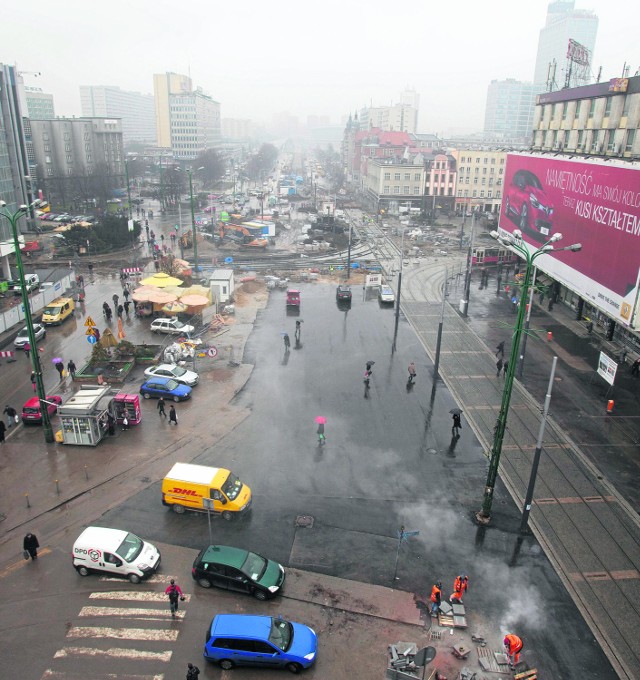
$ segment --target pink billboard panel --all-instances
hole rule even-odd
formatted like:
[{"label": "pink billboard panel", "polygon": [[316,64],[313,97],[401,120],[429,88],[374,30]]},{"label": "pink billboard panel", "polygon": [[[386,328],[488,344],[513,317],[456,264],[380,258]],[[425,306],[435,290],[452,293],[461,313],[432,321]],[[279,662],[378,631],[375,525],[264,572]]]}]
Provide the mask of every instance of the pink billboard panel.
[{"label": "pink billboard panel", "polygon": [[558,232],[564,237],[554,247],[562,247],[581,242],[581,252],[562,252],[541,256],[535,260],[539,268],[624,325],[636,327],[639,315],[634,317],[638,296],[640,265],[640,168],[626,167],[601,161],[572,160],[540,155],[508,154],[504,181],[504,192],[500,215],[499,229],[510,233],[519,228],[530,250],[535,250]]}]

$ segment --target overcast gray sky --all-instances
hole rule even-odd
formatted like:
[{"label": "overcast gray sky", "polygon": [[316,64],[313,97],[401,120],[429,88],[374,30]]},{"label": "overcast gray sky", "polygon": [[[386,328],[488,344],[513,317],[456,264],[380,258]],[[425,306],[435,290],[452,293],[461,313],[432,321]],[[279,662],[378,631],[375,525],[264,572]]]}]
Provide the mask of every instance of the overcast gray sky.
[{"label": "overcast gray sky", "polygon": [[[25,73],[25,83],[53,94],[57,115],[80,115],[79,85],[115,85],[128,90],[153,93],[152,74],[170,71],[190,74],[196,84],[221,103],[222,117],[239,117],[267,123],[275,113],[288,112],[304,121],[308,115],[330,115],[332,124],[366,104],[383,105],[398,102],[400,92],[407,86],[420,92],[420,131],[441,133],[482,129],[487,86],[492,79],[532,80],[539,32],[545,21],[548,0],[442,0],[409,0],[401,4],[380,0],[260,1],[184,0],[180,2],[137,0],[94,2],[74,0],[7,0],[4,6],[0,61],[17,65],[22,72],[41,72],[39,78]],[[624,62],[630,63],[632,76],[640,66],[640,3],[635,0],[576,0],[577,8],[595,10],[600,22],[594,57],[594,74],[603,65],[603,80],[621,75]]]}]

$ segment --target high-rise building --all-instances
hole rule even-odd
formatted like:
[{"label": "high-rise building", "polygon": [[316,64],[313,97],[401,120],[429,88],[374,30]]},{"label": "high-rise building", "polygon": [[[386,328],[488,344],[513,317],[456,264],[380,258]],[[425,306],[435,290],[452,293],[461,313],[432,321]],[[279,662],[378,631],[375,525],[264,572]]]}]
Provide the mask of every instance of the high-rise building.
[{"label": "high-rise building", "polygon": [[201,88],[194,89],[190,77],[168,72],[154,75],[154,89],[156,113],[157,143],[159,147],[170,148],[175,158],[183,160],[194,159],[207,149],[219,144],[221,132],[220,104],[204,93]]},{"label": "high-rise building", "polygon": [[37,120],[46,119],[51,119],[55,118],[55,112],[54,108],[53,95],[48,93],[43,92],[41,88],[30,87],[24,86],[24,94],[26,102],[27,116],[31,119]]},{"label": "high-rise building", "polygon": [[484,128],[485,137],[507,143],[521,143],[530,140],[535,102],[535,96],[539,89],[534,84],[518,81],[514,79],[507,79],[503,81],[493,80],[488,87]]},{"label": "high-rise building", "polygon": [[153,95],[127,91],[114,86],[80,86],[80,92],[82,116],[89,117],[120,118],[122,123],[122,131],[124,143],[138,142],[156,144],[156,115]]},{"label": "high-rise building", "polygon": [[[575,0],[556,0],[549,4],[545,25],[540,32],[533,82],[538,86],[540,91],[551,89],[561,89],[565,85],[568,43],[570,39],[582,44],[593,56],[598,26],[598,19],[594,12],[586,10],[575,9]],[[555,61],[555,86],[547,87],[550,65]]]},{"label": "high-rise building", "polygon": [[[28,190],[29,166],[27,158],[24,118],[26,111],[22,111],[20,91],[22,84],[22,79],[15,67],[0,63],[0,199],[6,203],[7,210],[12,213],[16,211],[19,205],[29,203]],[[3,218],[0,222],[0,259],[2,276],[7,279],[11,278],[8,255],[14,252],[12,233],[9,222]],[[20,232],[26,228],[26,218],[21,218],[18,223]]]}]

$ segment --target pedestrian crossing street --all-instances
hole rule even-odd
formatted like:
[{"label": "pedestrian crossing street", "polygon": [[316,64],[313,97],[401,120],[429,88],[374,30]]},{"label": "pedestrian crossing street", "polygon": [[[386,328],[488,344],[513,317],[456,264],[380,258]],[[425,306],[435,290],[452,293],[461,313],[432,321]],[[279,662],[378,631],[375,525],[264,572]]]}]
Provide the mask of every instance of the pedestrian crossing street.
[{"label": "pedestrian crossing street", "polygon": [[[41,680],[163,680],[162,665],[170,662],[186,613],[182,608],[172,618],[167,597],[164,592],[172,577],[168,575],[155,575],[143,582],[144,590],[118,590],[96,591],[89,594],[90,603],[81,608],[66,635],[68,644],[55,651],[50,667],[41,675]],[[100,582],[127,585],[121,578],[100,577]],[[189,603],[191,596],[185,592],[185,602],[179,602],[181,606]],[[121,667],[128,672],[120,672]]]}]

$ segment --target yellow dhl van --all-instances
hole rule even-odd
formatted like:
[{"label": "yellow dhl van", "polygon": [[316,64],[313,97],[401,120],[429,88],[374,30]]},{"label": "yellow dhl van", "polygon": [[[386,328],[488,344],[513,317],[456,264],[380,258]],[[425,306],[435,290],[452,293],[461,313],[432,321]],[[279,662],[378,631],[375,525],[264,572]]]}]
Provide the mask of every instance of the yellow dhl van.
[{"label": "yellow dhl van", "polygon": [[[248,486],[240,481],[236,475],[226,469],[181,463],[176,463],[163,480],[162,485],[162,503],[178,513],[182,513],[187,509],[197,511],[205,511],[209,509],[216,513],[222,514],[223,518],[229,520],[248,511],[251,505],[251,492]],[[211,501],[212,506],[207,509],[207,501]]]},{"label": "yellow dhl van", "polygon": [[42,323],[45,325],[58,325],[73,314],[75,309],[75,303],[71,298],[63,297],[59,297],[50,302],[44,310],[42,317]]}]

